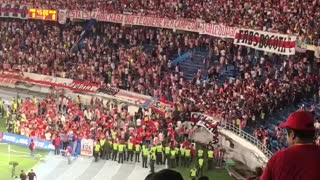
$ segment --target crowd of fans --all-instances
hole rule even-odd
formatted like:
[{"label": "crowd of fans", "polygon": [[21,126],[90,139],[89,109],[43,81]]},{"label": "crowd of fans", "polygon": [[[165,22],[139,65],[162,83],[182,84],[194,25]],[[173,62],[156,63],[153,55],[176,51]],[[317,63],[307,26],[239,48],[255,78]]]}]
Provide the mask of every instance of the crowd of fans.
[{"label": "crowd of fans", "polygon": [[[195,162],[198,166],[199,175],[201,176],[205,164],[209,169],[213,169],[214,157],[216,161],[215,165],[222,167],[225,150],[216,145],[195,145],[195,142],[191,140],[194,132],[197,128],[197,126],[188,127],[180,121],[174,121],[169,118],[158,117],[157,115],[141,109],[134,115],[130,115],[127,106],[120,107],[116,104],[109,102],[104,102],[100,99],[96,99],[89,105],[84,105],[79,97],[72,99],[61,94],[57,100],[52,94],[43,99],[37,99],[37,97],[29,98],[22,100],[19,96],[12,99],[12,104],[6,107],[5,116],[7,120],[7,128],[8,132],[26,136],[37,139],[41,139],[51,141],[55,147],[55,154],[60,154],[60,149],[67,150],[72,154],[76,154],[75,150],[81,139],[95,139],[94,155],[97,161],[98,159],[115,160],[122,164],[124,160],[133,162],[133,157],[135,157],[135,162],[140,162],[140,155],[142,156],[143,167],[146,168],[148,163],[145,161],[149,158],[153,165],[150,164],[151,172],[154,172],[154,163],[159,164],[163,164],[167,163],[169,167],[190,167],[190,163]],[[204,163],[203,157],[207,154],[209,161]]]},{"label": "crowd of fans", "polygon": [[[185,136],[190,137],[193,131],[185,131],[178,121],[189,121],[191,112],[196,111],[214,116],[241,128],[254,127],[265,123],[266,119],[275,112],[285,109],[289,105],[295,105],[305,99],[313,99],[315,105],[319,103],[320,61],[316,61],[303,53],[289,57],[259,52],[249,48],[234,45],[232,41],[190,32],[175,32],[171,30],[146,27],[125,26],[101,22],[95,24],[91,32],[78,42],[85,23],[79,22],[68,22],[64,25],[60,25],[55,22],[49,22],[30,20],[0,19],[0,69],[5,70],[36,73],[90,82],[103,86],[110,86],[163,99],[174,103],[173,114],[164,118],[141,111],[133,118],[125,108],[120,108],[97,100],[85,109],[79,98],[75,101],[62,95],[58,101],[51,97],[46,98],[38,103],[36,99],[28,99],[21,103],[13,104],[11,118],[20,120],[11,122],[11,131],[34,138],[62,141],[62,148],[66,148],[69,142],[76,142],[78,138],[107,138],[116,135],[120,139],[132,142],[171,142],[173,146],[184,142]],[[302,36],[305,40],[319,40],[319,24],[320,2],[315,0],[252,1],[248,0],[240,1],[181,0],[177,1],[142,0],[104,1],[93,0],[89,1],[28,1],[20,0],[20,4],[31,4],[36,7],[45,7],[54,9],[87,10],[98,10],[115,13],[136,14],[169,18],[183,18],[208,22]],[[184,72],[180,70],[179,65],[174,66],[170,63],[177,57],[189,51],[193,62],[196,51],[205,51],[209,53],[203,60],[206,65],[205,74],[199,69],[191,83],[184,78]],[[254,133],[255,137],[268,147],[270,138],[267,129],[259,128]],[[222,83],[220,79],[229,68],[234,68],[234,75]],[[279,142],[286,141],[283,132],[277,128],[275,135]],[[22,113],[18,116],[14,114],[18,111]],[[319,130],[319,120],[315,125]],[[190,142],[185,140],[188,147]]]},{"label": "crowd of fans", "polygon": [[[305,54],[300,54],[290,57],[286,57],[275,55],[266,55],[256,52],[249,48],[234,46],[230,41],[193,33],[175,33],[170,30],[142,27],[129,27],[107,23],[100,23],[95,26],[90,34],[79,43],[74,51],[74,45],[83,29],[81,23],[68,23],[64,28],[56,24],[39,21],[9,20],[1,20],[1,38],[0,57],[3,70],[10,70],[37,73],[53,76],[69,78],[95,83],[103,86],[107,85],[164,99],[175,103],[174,110],[180,112],[172,118],[180,118],[179,113],[183,112],[188,115],[192,111],[200,111],[212,116],[216,116],[239,127],[254,126],[257,122],[263,123],[268,116],[274,112],[282,109],[291,104],[296,104],[304,98],[313,98],[317,102],[320,94],[319,85],[320,80],[319,71],[319,63],[307,58]],[[205,50],[210,53],[204,60],[208,62],[207,77],[203,77],[200,69],[191,83],[185,80],[183,72],[177,67],[170,65],[173,58],[185,52],[193,53],[200,50]],[[231,67],[235,69],[236,75],[228,81],[220,83],[219,78],[223,75],[222,71]]]},{"label": "crowd of fans", "polygon": [[[231,0],[227,1],[221,0],[172,0],[168,1],[162,0],[112,0],[108,1],[94,0],[77,1],[73,0],[69,0],[63,1],[59,0],[49,1],[32,1],[20,0],[19,3],[24,4],[28,4],[34,7],[42,7],[54,9],[84,10],[95,11],[102,11],[114,13],[133,14],[152,16],[175,19],[182,18],[193,20],[198,20],[218,24],[222,24],[230,26],[244,27],[254,29],[300,35],[305,39],[318,41],[319,37],[319,19],[314,17],[320,16],[320,4],[319,0],[309,0],[305,1],[301,0],[274,0],[260,1],[245,0],[241,1],[237,0]],[[2,0],[2,2],[9,3],[13,3],[12,1]]]}]

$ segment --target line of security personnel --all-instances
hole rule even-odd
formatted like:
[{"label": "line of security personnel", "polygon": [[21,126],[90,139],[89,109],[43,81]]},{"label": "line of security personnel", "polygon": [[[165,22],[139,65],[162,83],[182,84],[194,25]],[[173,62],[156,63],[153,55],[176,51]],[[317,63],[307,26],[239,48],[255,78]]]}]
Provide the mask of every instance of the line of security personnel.
[{"label": "line of security personnel", "polygon": [[[99,141],[95,147],[95,157],[96,161],[100,156],[101,159],[108,160],[118,161],[118,163],[122,163],[126,161],[138,163],[140,162],[140,154],[142,158],[142,168],[148,168],[148,163],[150,166],[150,172],[154,172],[155,164],[159,165],[168,163],[167,164],[169,168],[174,168],[178,166],[188,168],[192,162],[195,162],[197,166],[195,175],[200,176],[203,174],[203,170],[205,157],[205,151],[200,148],[195,153],[195,157],[193,157],[192,152],[192,148],[186,147],[188,148],[180,147],[182,148],[175,147],[169,146],[171,145],[164,146],[161,144],[148,146],[144,144],[133,144],[130,140],[126,143],[123,141],[118,141],[111,138],[107,139],[104,138]],[[209,149],[206,153],[207,161],[208,165],[208,169],[212,169],[213,166],[214,154],[213,150]]]}]

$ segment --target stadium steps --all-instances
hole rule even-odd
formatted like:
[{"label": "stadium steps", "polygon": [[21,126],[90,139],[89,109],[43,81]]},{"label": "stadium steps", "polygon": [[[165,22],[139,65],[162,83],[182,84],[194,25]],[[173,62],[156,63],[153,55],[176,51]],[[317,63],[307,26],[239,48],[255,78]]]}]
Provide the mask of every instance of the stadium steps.
[{"label": "stadium steps", "polygon": [[207,56],[208,54],[208,52],[204,52],[198,51],[194,53],[193,56],[192,60],[189,59],[179,64],[181,70],[184,74],[185,79],[189,81],[190,82],[193,80],[194,76],[198,71],[200,69],[202,72],[202,80],[204,80],[206,78],[207,74],[207,69],[204,64],[203,61]]}]

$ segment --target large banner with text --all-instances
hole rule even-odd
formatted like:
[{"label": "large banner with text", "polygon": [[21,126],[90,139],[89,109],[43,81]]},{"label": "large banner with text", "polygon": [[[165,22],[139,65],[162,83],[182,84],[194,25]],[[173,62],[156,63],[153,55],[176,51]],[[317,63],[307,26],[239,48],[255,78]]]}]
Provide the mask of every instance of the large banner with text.
[{"label": "large banner with text", "polygon": [[259,50],[268,52],[273,53],[285,55],[293,55],[295,54],[296,42],[296,36],[292,36],[283,34],[272,33],[263,31],[252,30],[248,29],[238,29],[235,34],[234,40],[234,44],[241,45]]},{"label": "large banner with text", "polygon": [[116,14],[104,12],[96,11],[90,11],[70,10],[67,14],[67,18],[73,19],[84,20],[95,19],[98,21],[117,23],[125,25],[133,25],[153,27],[163,28],[177,30],[189,31],[193,32],[197,32],[201,34],[205,34],[217,37],[226,38],[234,38],[235,31],[239,28],[235,27],[231,27],[223,25],[218,24],[202,23],[196,20],[178,19],[173,19],[161,18],[145,16],[132,15]]}]

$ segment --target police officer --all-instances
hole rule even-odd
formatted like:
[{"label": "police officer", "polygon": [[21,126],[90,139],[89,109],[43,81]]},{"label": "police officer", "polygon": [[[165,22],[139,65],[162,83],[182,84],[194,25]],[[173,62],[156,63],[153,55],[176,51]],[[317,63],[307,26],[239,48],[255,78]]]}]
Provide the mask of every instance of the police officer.
[{"label": "police officer", "polygon": [[95,148],[94,154],[95,162],[99,161],[98,160],[98,159],[100,152],[100,144],[98,139],[98,142],[96,144],[94,150]]},{"label": "police officer", "polygon": [[148,168],[147,165],[148,156],[149,152],[147,147],[144,145],[143,144],[142,153],[142,167],[144,168]]},{"label": "police officer", "polygon": [[156,148],[156,154],[157,152],[156,157],[156,163],[157,165],[162,164],[162,159],[163,147],[161,143],[159,143]]},{"label": "police officer", "polygon": [[208,170],[212,169],[213,161],[214,157],[214,153],[212,149],[209,149],[208,152]]},{"label": "police officer", "polygon": [[141,146],[140,144],[136,144],[135,147],[135,162],[139,162],[138,163],[140,162],[140,158]]},{"label": "police officer", "polygon": [[130,158],[131,163],[133,160],[133,142],[132,144],[131,140],[129,140],[128,145],[127,160],[128,162]]},{"label": "police officer", "polygon": [[169,143],[165,148],[165,154],[164,163],[162,164],[166,164],[166,161],[168,166],[169,166],[169,163],[170,159],[169,161],[170,157],[170,150]]},{"label": "police officer", "polygon": [[118,154],[119,152],[118,157],[118,163],[123,163],[124,156],[124,152],[125,146],[123,142],[121,142],[118,146]]},{"label": "police officer", "polygon": [[197,178],[197,170],[195,167],[191,169],[190,172],[190,179],[192,180],[196,180]]},{"label": "police officer", "polygon": [[113,144],[113,148],[112,159],[114,161],[116,161],[118,152],[118,144],[116,140],[115,140]]},{"label": "police officer", "polygon": [[198,168],[199,176],[202,176],[203,175],[203,171],[204,159],[203,158],[199,158],[198,161]]},{"label": "police officer", "polygon": [[154,167],[156,159],[156,154],[153,152],[151,152],[150,163],[150,173],[154,173],[154,169],[156,169]]}]

